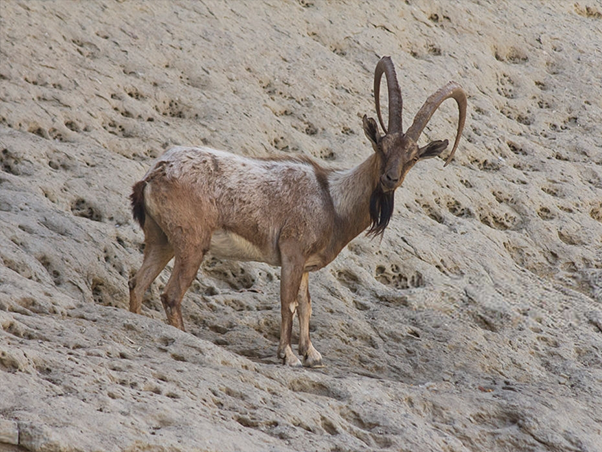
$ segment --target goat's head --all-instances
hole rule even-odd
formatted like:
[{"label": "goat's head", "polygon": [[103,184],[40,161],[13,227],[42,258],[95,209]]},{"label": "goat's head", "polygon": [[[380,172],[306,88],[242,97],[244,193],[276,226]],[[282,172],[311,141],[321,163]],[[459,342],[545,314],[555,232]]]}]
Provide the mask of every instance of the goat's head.
[{"label": "goat's head", "polygon": [[[376,66],[374,84],[375,107],[380,124],[384,132],[384,136],[380,135],[376,121],[364,115],[363,122],[364,133],[371,142],[380,162],[380,178],[371,198],[370,211],[372,225],[368,233],[378,235],[383,233],[393,213],[394,192],[402,183],[408,171],[420,160],[438,156],[448,147],[448,140],[438,140],[421,147],[417,146],[417,141],[431,118],[443,101],[450,98],[456,99],[459,109],[458,128],[453,148],[446,161],[445,166],[450,162],[458,146],[466,117],[467,100],[465,92],[456,82],[450,82],[428,98],[415,117],[413,123],[407,131],[403,134],[402,121],[403,100],[393,64],[390,57],[383,57]],[[384,125],[380,109],[380,85],[383,72],[387,81],[389,105],[388,128]]]}]

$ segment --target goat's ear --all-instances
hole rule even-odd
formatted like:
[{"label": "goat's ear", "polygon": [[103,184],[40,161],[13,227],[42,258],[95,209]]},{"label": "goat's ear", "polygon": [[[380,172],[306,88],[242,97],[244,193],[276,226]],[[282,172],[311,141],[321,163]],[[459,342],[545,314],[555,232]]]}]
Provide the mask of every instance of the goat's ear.
[{"label": "goat's ear", "polygon": [[363,127],[365,135],[369,139],[372,144],[375,151],[379,151],[381,138],[376,121],[372,118],[368,118],[365,114],[363,120]]},{"label": "goat's ear", "polygon": [[448,147],[449,141],[447,140],[438,140],[432,142],[425,146],[419,149],[419,159],[425,159],[432,158],[438,156]]}]

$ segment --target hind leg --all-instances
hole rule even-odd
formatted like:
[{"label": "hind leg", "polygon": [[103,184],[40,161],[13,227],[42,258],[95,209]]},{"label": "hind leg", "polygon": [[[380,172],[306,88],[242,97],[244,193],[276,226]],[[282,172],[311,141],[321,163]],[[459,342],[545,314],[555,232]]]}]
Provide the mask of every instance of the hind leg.
[{"label": "hind leg", "polygon": [[161,297],[162,302],[166,313],[169,324],[184,331],[184,327],[181,310],[181,303],[185,293],[192,283],[197,273],[204,256],[208,248],[210,239],[195,240],[195,243],[187,243],[185,247],[180,247],[176,249],[174,267],[170,278]]},{"label": "hind leg", "polygon": [[133,277],[129,280],[130,296],[130,312],[141,314],[142,298],[147,289],[173,257],[174,253],[172,246],[169,243],[165,234],[151,217],[147,216],[144,229],[145,237],[145,246],[143,264]]}]

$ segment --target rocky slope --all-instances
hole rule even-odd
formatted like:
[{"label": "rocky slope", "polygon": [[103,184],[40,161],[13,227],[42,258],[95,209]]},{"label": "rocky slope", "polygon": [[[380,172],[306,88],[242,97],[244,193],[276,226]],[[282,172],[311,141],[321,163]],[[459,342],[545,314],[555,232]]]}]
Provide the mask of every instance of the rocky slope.
[{"label": "rocky slope", "polygon": [[[61,451],[280,451],[295,450],[330,451],[602,451],[602,91],[602,6],[597,2],[491,2],[480,0],[369,3],[358,1],[89,1],[1,1],[0,7],[0,450]],[[129,190],[162,151],[175,144],[207,145],[251,156],[301,153],[342,168],[358,164],[373,151],[361,131],[362,114],[374,115],[372,84],[374,66],[381,55],[392,55],[403,91],[406,125],[429,94],[453,78],[469,93],[469,119],[455,162],[443,170],[441,159],[427,161],[414,168],[397,194],[395,217],[381,242],[359,236],[329,267],[310,276],[314,308],[311,335],[327,366],[317,370],[284,368],[274,359],[279,331],[279,270],[266,265],[207,260],[183,303],[187,334],[166,325],[158,296],[170,273],[166,270],[154,284],[140,316],[128,313],[127,279],[141,264],[142,233],[129,214]],[[458,114],[451,102],[443,104],[422,139],[452,139]]]}]

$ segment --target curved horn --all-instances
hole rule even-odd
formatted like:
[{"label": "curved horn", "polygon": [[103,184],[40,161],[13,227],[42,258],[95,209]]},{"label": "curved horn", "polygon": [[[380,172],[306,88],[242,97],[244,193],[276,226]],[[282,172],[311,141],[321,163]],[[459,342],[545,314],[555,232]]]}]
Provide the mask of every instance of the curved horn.
[{"label": "curved horn", "polygon": [[455,82],[451,81],[428,98],[417,114],[412,124],[405,134],[416,142],[417,142],[424,129],[437,109],[438,109],[442,102],[447,99],[452,98],[456,100],[459,110],[459,118],[456,138],[451,152],[448,157],[444,166],[449,164],[458,146],[466,118],[467,102],[466,92]]},{"label": "curved horn", "polygon": [[[402,114],[403,102],[400,88],[397,79],[393,63],[390,57],[386,56],[381,58],[377,65],[375,70],[374,87],[375,105],[378,118],[382,128],[385,133],[391,133],[402,132]],[[389,110],[388,120],[389,124],[388,130],[384,125],[381,114],[380,107],[380,84],[383,72],[385,74],[388,88]]]}]

